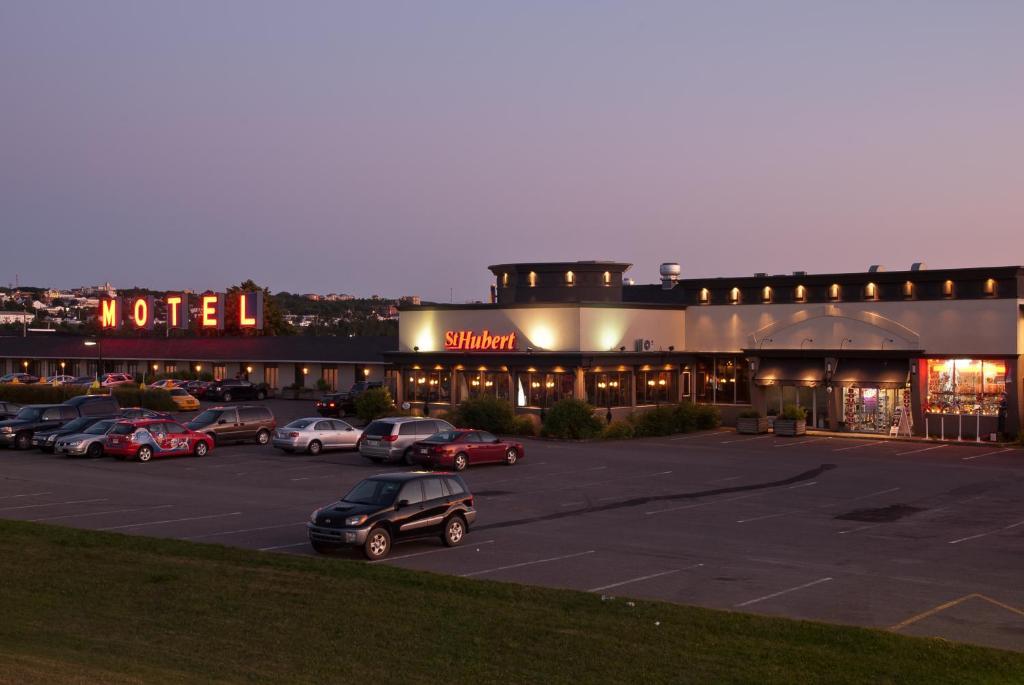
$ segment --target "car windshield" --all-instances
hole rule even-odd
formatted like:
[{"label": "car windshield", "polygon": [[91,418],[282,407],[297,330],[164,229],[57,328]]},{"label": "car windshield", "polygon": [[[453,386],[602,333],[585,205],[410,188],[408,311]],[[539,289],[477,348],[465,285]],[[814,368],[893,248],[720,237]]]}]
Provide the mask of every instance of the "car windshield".
[{"label": "car windshield", "polygon": [[206,410],[199,414],[192,422],[198,424],[211,424],[216,422],[223,414],[223,410]]},{"label": "car windshield", "polygon": [[115,423],[114,421],[99,421],[91,426],[88,430],[84,431],[85,434],[96,435],[105,435]]},{"label": "car windshield", "polygon": [[384,436],[391,435],[394,424],[390,422],[382,421],[371,422],[364,432],[367,435],[379,435]]},{"label": "car windshield", "polygon": [[110,431],[110,433],[116,435],[130,435],[136,430],[135,426],[129,423],[117,423]]},{"label": "car windshield", "polygon": [[426,441],[432,442],[447,443],[455,442],[463,433],[459,431],[441,431],[426,438]]},{"label": "car windshield", "polygon": [[64,425],[62,430],[73,432],[77,432],[89,426],[94,420],[87,418],[81,418],[75,419]]},{"label": "car windshield", "polygon": [[384,506],[392,505],[402,485],[402,481],[368,479],[359,483],[354,487],[343,497],[343,501],[351,503]]},{"label": "car windshield", "polygon": [[42,414],[42,409],[31,407],[23,407],[18,413],[15,418],[19,420],[28,421],[37,421]]},{"label": "car windshield", "polygon": [[313,423],[315,419],[299,419],[291,422],[285,426],[285,428],[299,430],[304,429]]}]

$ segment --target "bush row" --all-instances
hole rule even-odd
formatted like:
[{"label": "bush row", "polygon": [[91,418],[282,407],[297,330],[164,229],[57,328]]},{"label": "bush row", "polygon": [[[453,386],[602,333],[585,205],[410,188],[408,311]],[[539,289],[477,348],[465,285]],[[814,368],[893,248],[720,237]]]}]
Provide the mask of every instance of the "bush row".
[{"label": "bush row", "polygon": [[[86,394],[90,389],[79,386],[57,386],[46,384],[2,384],[0,388],[0,400],[22,405],[31,404],[59,404],[75,396]],[[139,406],[159,411],[174,411],[176,406],[167,391],[158,389],[142,389],[132,386],[121,386],[114,389],[113,393],[122,407],[135,407]]]}]

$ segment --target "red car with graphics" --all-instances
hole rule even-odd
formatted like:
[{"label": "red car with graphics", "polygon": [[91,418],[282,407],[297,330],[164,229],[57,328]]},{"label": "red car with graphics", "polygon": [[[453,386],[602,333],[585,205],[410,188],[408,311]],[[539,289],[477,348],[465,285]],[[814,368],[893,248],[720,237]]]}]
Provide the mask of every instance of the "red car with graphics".
[{"label": "red car with graphics", "polygon": [[192,431],[176,421],[157,419],[139,419],[118,422],[105,437],[104,452],[120,459],[136,459],[142,462],[147,462],[154,457],[188,455],[205,456],[213,449],[214,443],[208,435]]},{"label": "red car with graphics", "polygon": [[438,432],[426,439],[415,443],[410,449],[412,461],[428,468],[441,468],[461,471],[470,465],[486,463],[503,463],[512,465],[524,456],[524,448],[521,443],[503,440],[485,431],[464,429],[456,429]]}]

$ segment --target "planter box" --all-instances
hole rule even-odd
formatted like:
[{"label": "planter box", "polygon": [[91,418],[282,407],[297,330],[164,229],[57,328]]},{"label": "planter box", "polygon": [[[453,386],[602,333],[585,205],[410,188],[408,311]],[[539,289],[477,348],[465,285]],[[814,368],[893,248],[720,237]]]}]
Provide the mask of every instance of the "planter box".
[{"label": "planter box", "polygon": [[736,423],[737,433],[742,434],[759,434],[768,432],[768,422],[767,418],[762,417],[760,418],[738,418]]},{"label": "planter box", "polygon": [[776,418],[774,422],[774,434],[781,436],[788,436],[790,437],[804,435],[806,434],[806,420],[795,420]]}]

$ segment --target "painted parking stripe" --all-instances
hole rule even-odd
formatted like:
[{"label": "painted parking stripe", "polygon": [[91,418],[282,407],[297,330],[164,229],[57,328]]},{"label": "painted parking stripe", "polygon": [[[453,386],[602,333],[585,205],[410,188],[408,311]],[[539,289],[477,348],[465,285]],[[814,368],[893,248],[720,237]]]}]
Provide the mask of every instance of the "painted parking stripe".
[{"label": "painted parking stripe", "polygon": [[806,440],[789,442],[784,442],[781,444],[772,446],[776,448],[784,447],[799,446],[820,441],[831,440],[831,437],[823,437],[819,438],[814,438]]},{"label": "painted parking stripe", "polygon": [[10,495],[4,496],[0,496],[0,500],[5,499],[11,499],[27,497],[31,497],[47,495],[52,494],[52,492],[40,492],[38,493],[31,493]]},{"label": "painted parking stripe", "polygon": [[307,521],[301,521],[296,523],[283,524],[246,529],[223,531],[194,536],[184,537],[183,540],[194,540],[220,536],[237,534],[290,527],[304,525]]},{"label": "painted parking stripe", "polygon": [[884,444],[889,441],[884,441],[865,442],[861,444],[834,449],[833,451],[843,451],[865,447],[870,446],[875,446],[879,445]]},{"label": "painted parking stripe", "polygon": [[241,515],[243,512],[231,512],[231,513],[182,518],[178,519],[157,521],[129,524],[112,527],[101,528],[98,530],[105,531],[118,530],[157,525],[161,525],[165,524],[183,522],[221,518]]},{"label": "painted parking stripe", "polygon": [[725,433],[729,433],[731,431],[715,431],[712,432],[688,435],[677,436],[666,438],[671,441],[677,441],[708,437],[717,437]]},{"label": "painted parking stripe", "polygon": [[463,574],[459,577],[471,577],[481,575],[539,564],[575,558],[592,554],[597,550],[589,550],[583,552],[555,557],[552,557],[538,560],[509,565]]},{"label": "painted parking stripe", "polygon": [[994,530],[986,532],[949,541],[949,544],[956,544],[984,537],[1008,530],[1024,525],[1024,521],[1019,521],[1019,522]]},{"label": "painted parking stripe", "polygon": [[798,586],[767,595],[750,600],[734,605],[735,608],[740,608],[748,606],[804,589],[834,580],[830,577],[825,577]]},{"label": "painted parking stripe", "polygon": [[882,525],[881,523],[877,523],[873,524],[870,524],[850,529],[838,531],[838,534],[846,534],[858,532],[864,530],[870,529],[878,527]]},{"label": "painted parking stripe", "polygon": [[789,515],[796,512],[783,512],[738,520],[735,522],[739,524],[763,520],[785,516]]},{"label": "painted parking stripe", "polygon": [[965,457],[963,457],[962,460],[971,460],[983,457],[1007,452],[1014,451],[1014,448],[1005,448],[1007,449],[998,450],[987,452],[981,454]]},{"label": "painted parking stripe", "polygon": [[458,547],[450,548],[445,547],[443,548],[413,553],[397,556],[389,557],[368,562],[369,563],[377,563],[394,561],[446,552],[451,552],[468,549],[474,545],[478,547],[485,545],[492,544],[495,542],[493,539],[475,543],[463,545]]},{"label": "painted parking stripe", "polygon": [[758,436],[750,438],[743,438],[731,440],[721,441],[720,444],[727,444],[739,442],[744,442],[748,441],[764,439],[768,438],[772,438],[775,436],[769,433],[768,435]]},{"label": "painted parking stripe", "polygon": [[1,508],[0,511],[8,511],[21,510],[33,508],[38,508],[73,504],[92,503],[109,501],[107,498],[101,498],[97,499],[78,500],[59,502],[39,504],[25,505]]},{"label": "painted parking stripe", "polygon": [[74,518],[90,517],[95,516],[143,511],[152,511],[158,509],[163,509],[175,506],[171,504],[137,508],[133,508],[95,512],[70,514],[65,515],[41,518],[31,519],[32,522],[40,522]]},{"label": "painted parking stripe", "polygon": [[786,489],[796,489],[800,488],[813,486],[817,485],[818,481],[811,481],[806,483],[801,483],[787,487]]},{"label": "painted parking stripe", "polygon": [[258,551],[271,551],[275,550],[292,548],[302,546],[306,546],[310,544],[308,540],[299,543],[295,543],[286,545],[273,546],[269,547],[259,548]]},{"label": "painted parking stripe", "polygon": [[587,592],[597,592],[627,585],[669,575],[687,570],[691,570],[703,566],[703,563],[698,563],[690,566],[678,569],[674,569],[658,573],[651,574],[614,583],[589,589]]},{"label": "painted parking stripe", "polygon": [[940,445],[929,447],[896,453],[897,456],[905,455],[938,449],[944,448],[950,445],[942,444],[944,445]]}]

